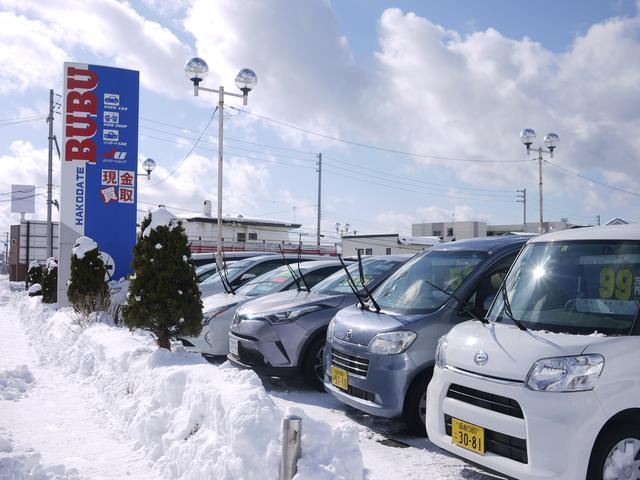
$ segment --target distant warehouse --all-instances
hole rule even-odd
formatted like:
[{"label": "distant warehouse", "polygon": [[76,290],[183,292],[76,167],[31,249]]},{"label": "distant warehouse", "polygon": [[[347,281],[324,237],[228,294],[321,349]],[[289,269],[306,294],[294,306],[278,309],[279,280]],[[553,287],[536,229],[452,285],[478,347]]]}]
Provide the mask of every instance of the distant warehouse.
[{"label": "distant warehouse", "polygon": [[405,254],[416,253],[430,248],[434,245],[441,242],[440,238],[432,237],[418,237],[404,236],[397,234],[373,234],[371,235],[346,235],[342,237],[342,254],[345,256],[357,255],[359,251],[363,255],[380,255]]}]

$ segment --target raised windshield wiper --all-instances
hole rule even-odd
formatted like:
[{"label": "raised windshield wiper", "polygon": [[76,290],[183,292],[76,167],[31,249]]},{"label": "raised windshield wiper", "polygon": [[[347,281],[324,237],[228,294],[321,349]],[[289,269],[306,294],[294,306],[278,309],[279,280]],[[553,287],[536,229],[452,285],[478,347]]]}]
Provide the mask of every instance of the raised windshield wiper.
[{"label": "raised windshield wiper", "polygon": [[302,291],[299,281],[290,265],[289,264],[283,250],[281,244],[279,247],[280,252],[285,263],[292,277],[292,278],[296,285],[297,291]]},{"label": "raised windshield wiper", "polygon": [[526,326],[519,320],[515,318],[512,312],[508,295],[506,288],[506,281],[503,282],[500,288],[503,300],[504,306],[504,311],[507,315],[520,330],[526,331],[528,330]]},{"label": "raised windshield wiper", "polygon": [[363,310],[366,308],[364,301],[361,297],[351,276],[348,270],[346,265],[343,260],[341,255],[337,255],[338,258],[347,276],[347,283],[351,289],[354,295],[357,297],[360,308]]},{"label": "raised windshield wiper", "polygon": [[303,274],[300,266],[301,260],[301,234],[299,238],[298,253],[298,260],[297,267],[300,277],[300,278],[304,284],[306,291],[310,291],[310,288]]},{"label": "raised windshield wiper", "polygon": [[381,311],[380,307],[373,297],[371,293],[368,289],[366,285],[365,278],[363,273],[363,269],[360,249],[358,249],[358,264],[360,280],[363,288],[367,294],[367,298],[373,305],[377,312]]},{"label": "raised windshield wiper", "polygon": [[454,298],[458,303],[461,309],[470,315],[474,319],[486,324],[489,323],[487,319],[483,317],[478,317],[473,311],[469,310],[461,300],[453,293],[447,291],[429,280],[423,279],[423,281],[432,287],[448,296],[447,300],[445,302],[449,300],[449,298]]},{"label": "raised windshield wiper", "polygon": [[227,264],[225,255],[223,250],[221,253],[223,266],[223,270],[224,278],[226,282],[228,288],[231,294],[234,295],[236,294],[235,289],[234,289],[229,281],[228,276]]},{"label": "raised windshield wiper", "polygon": [[229,294],[231,293],[228,286],[227,285],[224,277],[222,274],[222,270],[217,264],[216,269],[216,271],[218,274],[220,278],[220,280],[226,293]]}]

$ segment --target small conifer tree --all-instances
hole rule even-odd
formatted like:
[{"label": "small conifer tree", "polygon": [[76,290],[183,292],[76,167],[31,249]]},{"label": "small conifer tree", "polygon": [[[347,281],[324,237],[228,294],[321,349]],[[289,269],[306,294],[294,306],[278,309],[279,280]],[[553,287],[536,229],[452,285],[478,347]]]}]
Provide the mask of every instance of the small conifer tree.
[{"label": "small conifer tree", "polygon": [[134,273],[130,279],[128,301],[123,312],[123,323],[132,330],[137,328],[150,332],[160,348],[171,349],[171,340],[184,336],[198,336],[202,327],[202,307],[201,295],[197,283],[194,266],[190,259],[191,255],[187,237],[180,221],[165,209],[160,208],[146,215],[141,224],[142,233],[134,249],[134,258],[132,264]]},{"label": "small conifer tree", "polygon": [[42,284],[43,268],[42,266],[37,260],[32,262],[29,266],[27,274],[27,281],[30,286],[36,284]]},{"label": "small conifer tree", "polygon": [[110,305],[109,288],[105,279],[106,275],[106,269],[103,261],[99,254],[98,245],[90,237],[81,237],[76,240],[71,259],[71,269],[67,295],[70,302],[76,312],[86,316],[93,312],[106,311]]},{"label": "small conifer tree", "polygon": [[57,275],[58,267],[56,259],[50,256],[47,260],[43,269],[42,282],[42,296],[43,294],[42,303],[57,303]]}]

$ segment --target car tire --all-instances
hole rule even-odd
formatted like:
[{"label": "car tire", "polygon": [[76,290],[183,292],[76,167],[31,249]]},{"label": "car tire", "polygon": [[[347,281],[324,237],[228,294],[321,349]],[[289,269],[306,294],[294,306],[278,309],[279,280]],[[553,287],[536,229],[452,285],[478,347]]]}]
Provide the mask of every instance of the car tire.
[{"label": "car tire", "polygon": [[427,387],[432,375],[431,370],[429,372],[418,376],[413,382],[406,395],[403,410],[403,419],[408,429],[413,433],[422,436],[426,436],[426,427],[425,423],[426,411],[426,399]]},{"label": "car tire", "polygon": [[[640,459],[640,424],[636,423],[626,423],[615,423],[606,429],[607,430],[600,434],[594,446],[589,464],[587,476],[587,480],[602,480],[605,478],[604,473],[607,468],[612,469],[612,474],[618,473],[618,476],[610,476],[607,478],[630,478],[634,479],[638,478],[638,471],[634,472],[632,464]],[[632,455],[633,460],[625,455],[626,459],[615,464],[611,464],[611,456],[624,445],[631,443],[634,450]],[[631,472],[632,476],[624,475]],[[630,460],[626,466],[625,460]],[[628,472],[624,471],[628,468]]]},{"label": "car tire", "polygon": [[326,341],[326,336],[323,334],[317,336],[310,344],[307,348],[304,354],[304,361],[302,365],[302,371],[304,378],[309,385],[319,391],[324,391],[323,380],[324,377],[322,359],[323,361],[323,354]]}]

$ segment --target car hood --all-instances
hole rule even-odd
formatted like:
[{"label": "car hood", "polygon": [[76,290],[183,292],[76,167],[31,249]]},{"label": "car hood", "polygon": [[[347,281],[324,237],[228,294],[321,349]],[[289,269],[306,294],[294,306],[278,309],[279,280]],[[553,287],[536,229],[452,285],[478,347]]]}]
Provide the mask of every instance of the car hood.
[{"label": "car hood", "polygon": [[[447,365],[481,375],[516,381],[524,381],[533,364],[538,360],[551,357],[579,355],[590,345],[604,341],[608,337],[591,335],[575,335],[542,331],[522,331],[513,325],[492,323],[486,324],[476,321],[468,321],[453,328],[447,335],[447,345],[445,356]],[[474,357],[479,352],[484,352],[488,357],[487,363],[483,366],[476,364]]]},{"label": "car hood", "polygon": [[337,308],[348,299],[349,295],[327,295],[315,292],[299,291],[293,290],[266,295],[249,301],[238,310],[238,315],[250,315],[267,314],[285,311],[298,307],[313,304],[322,304]]},{"label": "car hood", "polygon": [[231,305],[236,304],[243,303],[252,298],[252,297],[236,294],[236,295],[224,293],[220,293],[212,295],[203,298],[203,311],[206,315],[206,313],[212,310],[216,310],[227,305]]},{"label": "car hood", "polygon": [[366,346],[379,333],[391,331],[404,330],[407,323],[406,319],[393,315],[378,313],[367,310],[362,310],[358,306],[354,305],[339,311],[334,318],[334,324],[333,337],[348,342]]}]

